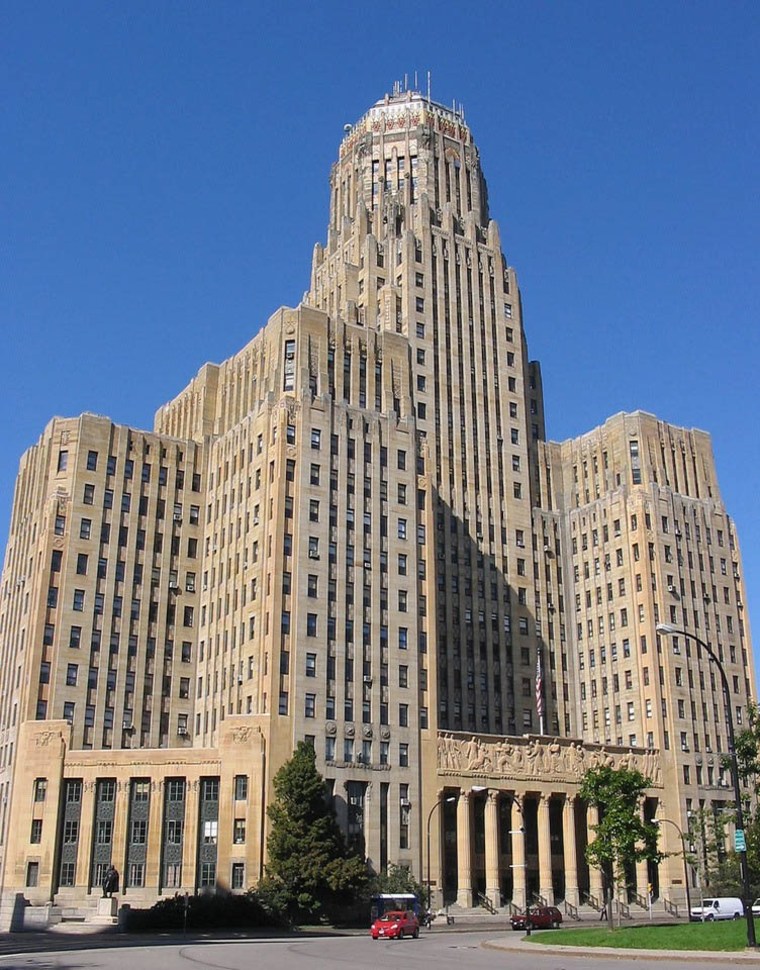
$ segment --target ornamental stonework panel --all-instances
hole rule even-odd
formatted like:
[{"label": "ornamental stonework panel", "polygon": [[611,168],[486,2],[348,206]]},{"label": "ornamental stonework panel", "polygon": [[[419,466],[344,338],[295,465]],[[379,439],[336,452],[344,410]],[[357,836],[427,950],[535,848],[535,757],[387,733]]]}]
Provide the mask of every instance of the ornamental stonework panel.
[{"label": "ornamental stonework panel", "polygon": [[659,753],[655,751],[589,744],[576,740],[541,737],[488,737],[451,733],[440,733],[437,740],[437,774],[454,774],[519,781],[538,780],[553,780],[578,784],[587,770],[605,765],[614,768],[636,769],[649,779],[652,787],[663,787]]}]

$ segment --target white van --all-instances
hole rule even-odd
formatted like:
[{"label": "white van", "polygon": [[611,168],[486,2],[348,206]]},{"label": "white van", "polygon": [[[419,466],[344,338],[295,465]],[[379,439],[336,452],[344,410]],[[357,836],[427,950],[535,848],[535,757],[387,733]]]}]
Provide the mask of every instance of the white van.
[{"label": "white van", "polygon": [[738,919],[744,915],[744,907],[741,899],[734,897],[715,897],[703,899],[702,906],[691,907],[689,918],[693,921],[706,921]]}]

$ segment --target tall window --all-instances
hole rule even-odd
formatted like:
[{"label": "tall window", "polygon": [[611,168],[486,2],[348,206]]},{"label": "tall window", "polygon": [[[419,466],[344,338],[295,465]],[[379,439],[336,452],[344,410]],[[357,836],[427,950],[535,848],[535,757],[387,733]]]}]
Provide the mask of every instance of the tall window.
[{"label": "tall window", "polygon": [[294,390],[295,380],[295,340],[286,340],[284,352],[284,375],[283,390],[290,391]]}]

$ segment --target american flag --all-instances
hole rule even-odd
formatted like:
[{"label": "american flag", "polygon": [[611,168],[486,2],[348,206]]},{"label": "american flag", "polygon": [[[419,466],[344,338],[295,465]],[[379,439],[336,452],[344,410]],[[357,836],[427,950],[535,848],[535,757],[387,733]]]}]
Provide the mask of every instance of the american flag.
[{"label": "american flag", "polygon": [[544,711],[543,696],[543,685],[541,659],[540,649],[537,656],[537,661],[535,683],[535,694],[537,714],[540,722],[543,718]]}]

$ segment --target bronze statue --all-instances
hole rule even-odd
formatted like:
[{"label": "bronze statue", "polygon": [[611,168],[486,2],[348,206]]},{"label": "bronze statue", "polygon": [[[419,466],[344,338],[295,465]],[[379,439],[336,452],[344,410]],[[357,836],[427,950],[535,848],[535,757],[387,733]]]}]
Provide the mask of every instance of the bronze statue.
[{"label": "bronze statue", "polygon": [[119,874],[115,867],[111,865],[106,870],[103,879],[102,887],[103,891],[103,898],[112,898],[114,892],[119,892]]}]

